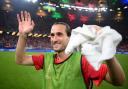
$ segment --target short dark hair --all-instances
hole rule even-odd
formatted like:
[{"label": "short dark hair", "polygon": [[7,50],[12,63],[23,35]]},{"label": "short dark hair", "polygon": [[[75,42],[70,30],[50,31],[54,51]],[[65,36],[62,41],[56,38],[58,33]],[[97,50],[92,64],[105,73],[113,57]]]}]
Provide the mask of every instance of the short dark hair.
[{"label": "short dark hair", "polygon": [[56,22],[52,25],[55,25],[60,24],[66,26],[66,32],[68,37],[72,36],[71,35],[71,29],[69,25],[67,23],[63,22]]}]

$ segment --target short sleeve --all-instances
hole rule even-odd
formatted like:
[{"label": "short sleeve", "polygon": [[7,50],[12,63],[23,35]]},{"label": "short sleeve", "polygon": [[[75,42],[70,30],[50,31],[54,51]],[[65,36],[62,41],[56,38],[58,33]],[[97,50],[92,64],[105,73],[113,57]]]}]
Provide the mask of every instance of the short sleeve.
[{"label": "short sleeve", "polygon": [[43,54],[39,55],[32,55],[32,59],[35,67],[37,71],[38,70],[39,70],[43,68],[44,56]]},{"label": "short sleeve", "polygon": [[99,70],[97,71],[90,65],[85,56],[83,56],[82,59],[82,67],[83,75],[87,85],[90,85],[90,81],[92,80],[96,86],[99,86],[104,79],[108,70],[107,67],[107,66],[108,65],[104,64],[101,65]]},{"label": "short sleeve", "polygon": [[94,74],[96,74],[96,76],[94,75],[93,77],[93,74],[90,74],[92,79],[93,79],[94,84],[97,86],[99,86],[103,80],[104,80],[107,73],[108,69],[106,64],[102,64],[98,72],[97,70],[96,73],[94,70]]}]

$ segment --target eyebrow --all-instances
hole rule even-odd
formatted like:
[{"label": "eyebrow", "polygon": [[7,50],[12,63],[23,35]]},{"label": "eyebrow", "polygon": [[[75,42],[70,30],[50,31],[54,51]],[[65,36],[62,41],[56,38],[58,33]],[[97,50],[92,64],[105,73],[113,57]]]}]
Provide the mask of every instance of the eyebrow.
[{"label": "eyebrow", "polygon": [[52,36],[59,35],[57,36],[64,34],[62,32],[59,32],[55,33],[50,33],[50,36]]}]

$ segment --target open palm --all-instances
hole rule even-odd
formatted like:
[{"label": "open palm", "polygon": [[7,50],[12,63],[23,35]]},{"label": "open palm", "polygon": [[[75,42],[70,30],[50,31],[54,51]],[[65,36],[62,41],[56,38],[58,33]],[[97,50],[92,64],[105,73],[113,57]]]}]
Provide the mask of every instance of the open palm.
[{"label": "open palm", "polygon": [[32,31],[35,25],[33,21],[32,19],[31,21],[31,17],[29,12],[25,11],[23,12],[22,10],[20,15],[18,14],[17,13],[17,17],[19,25],[19,33],[28,33]]}]

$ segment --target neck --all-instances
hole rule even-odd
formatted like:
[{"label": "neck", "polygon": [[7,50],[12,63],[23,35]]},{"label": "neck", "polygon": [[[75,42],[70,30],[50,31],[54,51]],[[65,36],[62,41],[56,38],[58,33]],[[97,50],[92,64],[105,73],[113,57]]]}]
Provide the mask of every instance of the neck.
[{"label": "neck", "polygon": [[57,57],[59,57],[62,61],[63,59],[63,61],[67,59],[71,54],[65,54],[64,50],[63,52],[57,52]]}]

